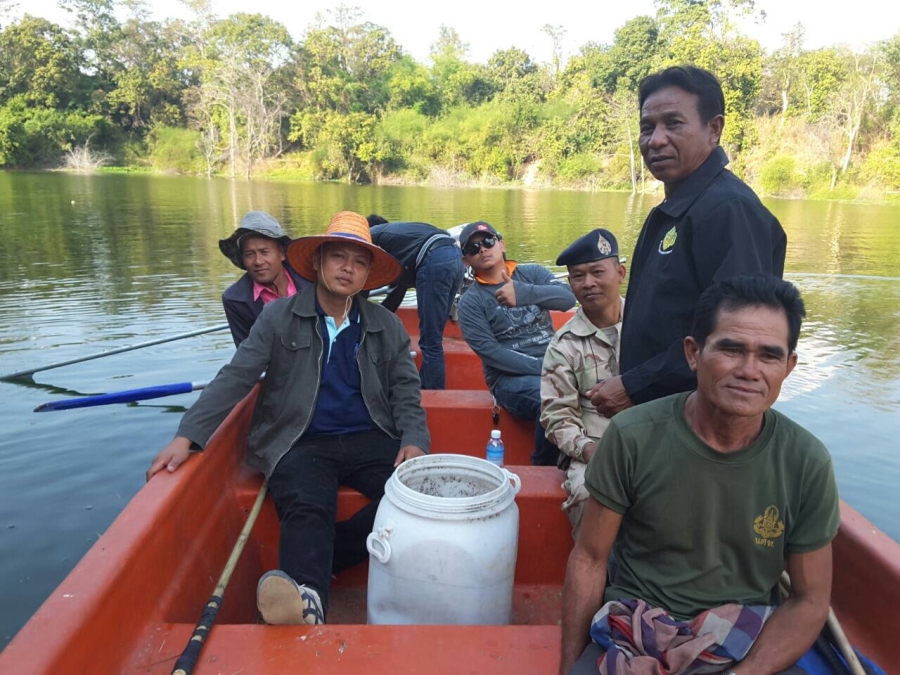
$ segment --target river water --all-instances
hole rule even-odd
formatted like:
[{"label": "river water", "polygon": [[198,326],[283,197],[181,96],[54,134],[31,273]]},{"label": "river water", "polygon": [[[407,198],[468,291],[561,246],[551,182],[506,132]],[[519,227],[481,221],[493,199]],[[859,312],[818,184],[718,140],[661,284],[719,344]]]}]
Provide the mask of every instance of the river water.
[{"label": "river water", "polygon": [[[225,322],[219,295],[240,273],[219,253],[216,241],[230,233],[247,210],[262,209],[276,216],[292,236],[322,232],[332,214],[343,209],[380,213],[391,219],[423,220],[445,227],[485,218],[506,235],[509,257],[551,265],[559,252],[579,235],[599,225],[616,232],[623,252],[631,252],[643,219],[660,195],[503,190],[403,188],[281,182],[253,183],[184,178],[112,175],[88,176],[0,172],[0,375]],[[224,331],[36,374],[32,384],[0,382],[0,647],[6,644],[142,486],[149,460],[172,436],[182,412],[198,395],[188,394],[144,403],[40,414],[31,413],[39,403],[66,397],[183,381],[209,380],[234,351],[230,335]],[[809,311],[799,346],[800,363],[786,383],[778,407],[824,440],[833,454],[841,496],[896,540],[900,540],[900,504],[893,493],[900,474],[900,207],[770,199],[767,204],[784,225],[789,239],[786,276],[801,288]]]}]

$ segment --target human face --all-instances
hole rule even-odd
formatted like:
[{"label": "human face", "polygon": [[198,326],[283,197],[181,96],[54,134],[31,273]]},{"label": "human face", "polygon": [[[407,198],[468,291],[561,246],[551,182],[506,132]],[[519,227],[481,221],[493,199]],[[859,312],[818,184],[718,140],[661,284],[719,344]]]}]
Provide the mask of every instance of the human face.
[{"label": "human face", "polygon": [[648,169],[656,178],[664,183],[667,196],[702,164],[718,144],[724,124],[724,117],[719,115],[706,122],[702,122],[698,107],[699,101],[697,96],[678,87],[667,87],[652,94],[646,98],[641,109],[639,145],[642,156]]},{"label": "human face", "polygon": [[262,285],[272,284],[283,272],[283,266],[285,255],[283,248],[278,241],[262,236],[245,235],[241,240],[241,249],[242,261],[245,268],[253,280]]},{"label": "human face", "polygon": [[505,242],[491,233],[477,233],[469,238],[466,248],[470,245],[482,242],[485,238],[491,238],[498,241],[491,249],[484,246],[479,247],[479,251],[473,255],[464,255],[465,262],[470,265],[476,274],[482,273],[494,268],[498,263],[502,264],[504,259],[505,247]]},{"label": "human face", "polygon": [[685,353],[690,366],[697,374],[699,398],[727,417],[758,417],[771,407],[778,397],[783,382],[797,364],[796,352],[788,354],[788,321],[784,311],[758,306],[718,312],[713,330],[702,350],[692,337],[685,338]]},{"label": "human face", "polygon": [[615,258],[609,258],[597,261],[568,266],[570,288],[581,305],[589,314],[603,311],[613,303],[617,301],[620,295],[620,287],[625,275],[625,267],[619,264]]},{"label": "human face", "polygon": [[314,267],[318,272],[318,278],[331,293],[342,296],[351,296],[361,291],[368,277],[372,260],[372,254],[365,248],[357,244],[340,242],[323,244],[313,261]]}]

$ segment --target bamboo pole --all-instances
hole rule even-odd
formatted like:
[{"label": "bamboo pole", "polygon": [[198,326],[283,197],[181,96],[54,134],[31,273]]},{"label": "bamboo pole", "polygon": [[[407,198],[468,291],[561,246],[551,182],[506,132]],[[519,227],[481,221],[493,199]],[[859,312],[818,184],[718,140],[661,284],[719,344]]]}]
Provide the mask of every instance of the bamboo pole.
[{"label": "bamboo pole", "polygon": [[[833,635],[841,654],[845,660],[852,675],[866,675],[864,668],[860,662],[856,653],[845,634],[841,625],[831,607],[829,607],[829,614],[826,622]],[[782,593],[786,596],[790,596],[791,586],[791,581],[788,574],[785,570],[781,576],[780,582]]]},{"label": "bamboo pole", "polygon": [[223,601],[223,597],[231,577],[259,514],[267,492],[267,481],[264,481],[252,509],[232,551],[217,585],[212,595],[208,601],[189,641],[183,652],[175,664],[172,675],[191,675]]}]

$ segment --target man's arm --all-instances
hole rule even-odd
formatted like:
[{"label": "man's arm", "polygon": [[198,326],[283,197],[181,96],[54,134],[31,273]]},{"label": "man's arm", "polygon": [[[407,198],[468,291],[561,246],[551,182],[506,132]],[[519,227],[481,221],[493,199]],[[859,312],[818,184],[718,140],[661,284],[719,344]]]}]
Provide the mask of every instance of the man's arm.
[{"label": "man's arm", "polygon": [[480,299],[476,301],[461,302],[459,308],[459,318],[460,328],[467,343],[487,366],[507,373],[521,375],[541,375],[542,358],[533,357],[502,346],[492,332]]},{"label": "man's arm", "polygon": [[787,564],[792,586],[788,599],[777,609],[766,623],[759,637],[747,655],[733,670],[737,675],[770,675],[786,669],[793,665],[812,645],[828,617],[832,577],[832,556],[831,543],[813,552],[789,554]]},{"label": "man's arm", "polygon": [[568,284],[561,280],[556,279],[550,271],[539,265],[527,265],[527,272],[522,269],[524,280],[513,279],[517,305],[524,305],[533,304],[547,310],[566,311],[575,306],[576,299]]},{"label": "man's arm", "polygon": [[568,560],[562,600],[562,636],[559,675],[567,675],[589,642],[590,623],[594,615],[601,607],[607,574],[608,558],[622,521],[623,516],[602,505],[594,497],[587,500],[577,540]]},{"label": "man's arm", "polygon": [[779,277],[783,275],[786,247],[786,235],[776,218],[761,205],[739,199],[732,199],[719,204],[704,220],[694,222],[691,245],[696,275],[700,288],[704,289],[716,282],[729,279],[737,275],[758,273],[771,274]]},{"label": "man's arm", "polygon": [[242,302],[232,300],[228,298],[223,293],[222,301],[228,324],[236,347],[249,335],[250,328],[254,322],[253,317],[247,316],[246,305]]},{"label": "man's arm", "polygon": [[264,307],[263,312],[254,323],[247,338],[240,345],[231,361],[220,369],[216,376],[203,391],[197,401],[185,414],[179,426],[177,434],[190,439],[202,448],[235,405],[247,395],[268,367],[271,356],[273,329],[266,317],[268,311],[281,303],[270,303]]},{"label": "man's arm", "polygon": [[381,306],[395,314],[404,298],[409,287],[404,284],[398,283],[388,294],[381,303]]},{"label": "man's arm", "polygon": [[586,462],[590,459],[590,452],[586,457],[583,453],[586,446],[593,448],[592,440],[588,435],[581,418],[582,411],[576,377],[571,365],[557,342],[553,340],[545,353],[540,385],[541,399],[540,423],[545,429],[547,438],[564,453],[571,458]]},{"label": "man's arm", "polygon": [[[387,331],[393,336],[396,347],[394,351],[392,366],[389,370],[389,385],[388,398],[394,420],[401,437],[401,454],[405,459],[416,455],[403,452],[409,445],[427,453],[430,449],[430,436],[426,422],[425,412],[421,404],[421,386],[418,372],[410,352],[410,340],[399,319],[395,318],[396,326]],[[399,454],[395,466],[403,461]]]}]

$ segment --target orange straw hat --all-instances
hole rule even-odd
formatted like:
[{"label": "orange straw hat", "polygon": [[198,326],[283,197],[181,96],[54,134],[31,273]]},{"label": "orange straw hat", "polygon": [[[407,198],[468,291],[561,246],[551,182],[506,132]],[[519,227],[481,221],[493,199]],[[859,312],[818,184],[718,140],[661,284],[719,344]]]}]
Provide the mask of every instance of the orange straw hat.
[{"label": "orange straw hat", "polygon": [[362,290],[370,290],[391,284],[401,275],[402,267],[398,260],[379,246],[373,244],[367,220],[362,215],[349,211],[342,211],[333,216],[325,234],[297,238],[288,246],[287,255],[289,263],[300,276],[310,279],[317,279],[317,274],[313,264],[315,253],[323,244],[331,242],[352,243],[363,247],[372,253],[373,259],[368,277]]}]

